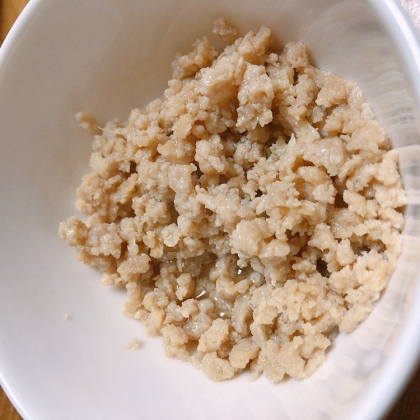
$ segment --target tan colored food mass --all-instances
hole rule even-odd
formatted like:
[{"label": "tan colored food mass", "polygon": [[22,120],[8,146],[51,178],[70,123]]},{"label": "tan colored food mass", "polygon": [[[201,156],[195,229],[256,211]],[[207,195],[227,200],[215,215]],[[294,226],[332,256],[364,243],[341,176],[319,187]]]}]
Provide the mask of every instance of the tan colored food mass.
[{"label": "tan colored food mass", "polygon": [[[237,39],[236,30],[219,18],[213,30],[229,43],[221,54],[204,37],[196,41],[190,54],[177,56],[173,63],[173,77],[163,95],[143,109],[133,109],[127,122],[110,121],[95,138],[90,163],[92,169],[78,189],[78,208],[90,216],[85,224],[73,216],[59,226],[60,236],[77,250],[79,259],[103,272],[103,284],[124,286],[127,291],[126,314],[142,321],[150,334],[162,334],[166,355],[191,362],[214,380],[227,380],[249,367],[255,377],[263,372],[270,381],[279,382],[286,376],[303,379],[312,373],[323,363],[332,340],[339,331],[351,332],[365,319],[382,293],[394,268],[402,247],[403,207],[406,201],[398,170],[397,154],[356,86],[311,66],[303,42],[288,43],[280,54],[270,50],[271,30],[265,27]],[[81,113],[78,119],[92,129],[92,121]]]}]

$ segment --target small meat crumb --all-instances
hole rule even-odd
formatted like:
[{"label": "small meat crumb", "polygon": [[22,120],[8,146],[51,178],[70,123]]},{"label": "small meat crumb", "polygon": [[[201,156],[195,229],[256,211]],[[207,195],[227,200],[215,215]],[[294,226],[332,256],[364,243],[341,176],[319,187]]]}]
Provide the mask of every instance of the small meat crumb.
[{"label": "small meat crumb", "polygon": [[[162,96],[141,109],[133,109],[125,122],[113,120],[97,131],[97,123],[83,112],[76,115],[81,125],[95,134],[90,162],[91,169],[78,188],[78,208],[89,216],[86,223],[73,216],[59,226],[59,237],[76,249],[79,260],[103,272],[102,283],[126,288],[127,298],[124,313],[144,323],[149,334],[161,334],[166,355],[190,362],[216,382],[229,379],[248,369],[254,377],[263,374],[276,384],[287,377],[305,379],[321,365],[337,333],[351,332],[368,316],[393,273],[402,247],[403,210],[407,201],[398,170],[398,156],[357,86],[311,66],[305,44],[299,41],[286,44],[282,51],[271,50],[272,32],[265,26],[240,38],[237,30],[223,19],[217,19],[214,30],[228,45],[220,52],[204,37],[195,42],[190,53],[177,55],[172,64],[173,76]],[[126,348],[137,349],[141,343],[135,338]]]},{"label": "small meat crumb", "polygon": [[141,348],[141,343],[137,338],[133,338],[128,344],[124,346],[124,349],[131,350],[137,350]]},{"label": "small meat crumb", "polygon": [[81,111],[77,113],[76,114],[76,118],[79,123],[79,124],[85,131],[94,135],[100,133],[100,129],[99,125],[95,119],[93,118],[88,114],[85,112]]}]

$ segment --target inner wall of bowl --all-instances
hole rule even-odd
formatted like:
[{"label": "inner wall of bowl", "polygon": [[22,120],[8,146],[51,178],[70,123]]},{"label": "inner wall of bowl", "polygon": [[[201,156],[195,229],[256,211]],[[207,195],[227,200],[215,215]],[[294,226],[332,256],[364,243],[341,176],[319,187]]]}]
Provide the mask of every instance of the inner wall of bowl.
[{"label": "inner wall of bowl", "polygon": [[[15,109],[6,108],[0,114],[0,124],[8,137],[24,142],[24,148],[6,140],[0,158],[2,173],[14,183],[4,189],[0,209],[15,225],[2,226],[2,232],[14,238],[9,245],[1,244],[0,264],[8,298],[35,330],[37,322],[46,322],[42,336],[31,337],[30,347],[22,341],[20,358],[23,368],[32,369],[34,353],[38,351],[38,382],[47,376],[56,383],[55,390],[70,399],[69,392],[60,384],[83,381],[83,373],[74,368],[74,354],[60,348],[69,368],[47,370],[50,356],[57,357],[58,342],[68,340],[66,333],[55,334],[57,314],[73,300],[78,300],[89,325],[101,325],[100,317],[88,310],[90,299],[80,291],[85,290],[84,267],[73,264],[74,254],[57,239],[57,224],[74,213],[74,191],[87,167],[90,138],[79,129],[72,115],[79,110],[87,111],[102,123],[115,117],[126,119],[131,108],[143,106],[162,94],[170,77],[170,62],[176,52],[187,52],[197,36],[210,35],[214,18],[224,16],[244,34],[263,25],[273,28],[276,46],[281,48],[286,42],[300,40],[306,42],[317,66],[357,83],[364,92],[394,144],[400,151],[401,169],[409,197],[403,255],[387,290],[371,315],[354,334],[340,336],[328,355],[328,361],[308,380],[300,382],[290,380],[276,386],[268,383],[264,378],[251,385],[244,377],[224,384],[209,384],[205,377],[191,373],[188,365],[179,368],[187,375],[178,375],[171,391],[172,417],[152,400],[127,389],[116,401],[103,402],[102,418],[117,418],[122,409],[128,419],[131,407],[167,418],[176,418],[189,390],[198,401],[188,403],[190,418],[262,418],[301,419],[378,418],[392,401],[412,363],[414,354],[402,361],[400,357],[414,328],[410,321],[419,292],[415,290],[419,263],[420,217],[418,207],[420,143],[415,82],[406,68],[408,56],[400,32],[389,29],[395,22],[383,2],[383,16],[378,12],[380,0],[259,0],[217,0],[206,2],[199,0],[162,0],[158,2],[119,0],[57,2],[53,0],[33,1],[39,7],[25,29],[27,35],[16,39],[7,61],[14,66],[0,68],[0,94],[14,99]],[[72,405],[66,417],[48,402],[52,390],[45,385],[37,387],[37,397],[45,402],[33,418],[86,418],[83,404]],[[178,369],[176,362],[153,362],[157,356],[144,348],[142,360],[153,366],[150,392],[165,392],[170,369]],[[92,374],[92,382],[85,390],[86,404],[104,399],[101,385]],[[35,401],[32,379],[27,377],[23,401]],[[125,389],[124,372],[117,378],[107,371],[115,389]],[[106,369],[105,345],[95,355],[95,364]],[[3,325],[0,318],[0,327],[17,343],[10,320]],[[12,356],[0,348],[5,375],[13,370],[5,361]],[[26,232],[31,232],[48,247],[40,251]],[[45,299],[39,299],[41,292],[34,281],[44,275]],[[27,262],[16,267],[13,252],[24,254]],[[92,343],[104,339],[99,330],[92,328]],[[74,322],[74,335],[83,343],[79,325]],[[115,356],[114,364],[120,366],[122,357]],[[49,293],[54,293],[56,308],[52,305]],[[30,41],[32,36],[37,39],[36,51]],[[9,287],[5,282],[19,284],[18,288]],[[214,406],[214,392],[221,406]],[[391,384],[384,380],[395,374]],[[95,291],[93,299],[102,299]],[[99,315],[101,304],[95,303]]]}]

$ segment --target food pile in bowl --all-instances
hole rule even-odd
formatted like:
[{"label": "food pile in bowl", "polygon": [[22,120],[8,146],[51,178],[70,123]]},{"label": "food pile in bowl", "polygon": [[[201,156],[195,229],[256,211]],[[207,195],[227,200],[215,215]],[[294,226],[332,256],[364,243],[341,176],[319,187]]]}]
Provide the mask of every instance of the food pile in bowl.
[{"label": "food pile in bowl", "polygon": [[257,3],[251,0],[160,0],[53,1],[31,0],[0,49],[0,176],[1,181],[0,256],[0,384],[25,420],[86,419],[253,419],[370,420],[383,418],[415,366],[420,348],[420,244],[420,84],[420,49],[416,36],[393,0],[266,0]]},{"label": "food pile in bowl", "polygon": [[228,45],[220,52],[204,36],[196,41],[188,54],[178,54],[172,64],[172,77],[162,97],[131,111],[127,121],[112,120],[102,127],[82,111],[77,116],[82,126],[95,134],[89,172],[78,189],[78,208],[89,216],[85,223],[75,216],[60,224],[59,235],[78,251],[78,259],[102,271],[102,283],[127,288],[126,314],[143,322],[150,334],[162,334],[166,355],[191,362],[215,381],[229,379],[248,367],[255,378],[262,373],[271,381],[278,383],[286,377],[307,378],[325,361],[326,353],[338,332],[352,332],[369,315],[395,268],[402,247],[403,209],[407,201],[398,170],[398,155],[357,86],[311,65],[304,42],[288,42],[281,51],[273,50],[271,30],[266,27],[239,36],[237,30],[222,18],[216,20],[213,29]]}]

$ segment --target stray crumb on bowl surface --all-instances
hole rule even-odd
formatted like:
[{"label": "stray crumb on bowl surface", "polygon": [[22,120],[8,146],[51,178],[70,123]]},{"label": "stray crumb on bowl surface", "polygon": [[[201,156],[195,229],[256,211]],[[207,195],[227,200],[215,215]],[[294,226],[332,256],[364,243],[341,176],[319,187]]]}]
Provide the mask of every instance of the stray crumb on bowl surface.
[{"label": "stray crumb on bowl surface", "polygon": [[131,350],[137,350],[141,348],[142,346],[142,345],[141,341],[136,338],[133,338],[128,344],[124,346],[124,349]]},{"label": "stray crumb on bowl surface", "polygon": [[[86,224],[74,216],[60,224],[59,235],[77,250],[79,259],[103,272],[103,283],[127,288],[126,314],[142,321],[150,334],[162,334],[166,355],[191,362],[214,380],[225,380],[250,367],[254,377],[264,373],[270,381],[279,382],[286,376],[305,379],[325,361],[326,352],[338,332],[352,332],[369,314],[392,273],[401,250],[404,219],[401,209],[407,203],[397,166],[398,157],[357,86],[311,66],[303,42],[288,43],[282,52],[270,51],[271,32],[267,27],[238,39],[235,29],[219,18],[213,28],[228,44],[220,55],[205,36],[194,43],[191,53],[177,56],[172,64],[173,78],[162,96],[142,109],[133,109],[127,122],[111,121],[95,137],[90,164],[93,171],[84,177],[78,191],[78,208],[90,216]],[[77,114],[83,128],[95,133],[97,129],[94,120],[82,113]]]}]

